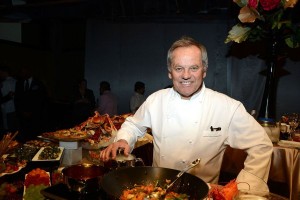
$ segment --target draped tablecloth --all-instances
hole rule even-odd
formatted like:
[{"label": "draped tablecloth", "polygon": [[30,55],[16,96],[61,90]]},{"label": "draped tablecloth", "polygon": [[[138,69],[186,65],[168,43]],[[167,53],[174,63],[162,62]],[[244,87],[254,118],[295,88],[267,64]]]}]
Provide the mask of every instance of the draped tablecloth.
[{"label": "draped tablecloth", "polygon": [[[269,176],[269,180],[285,183],[289,186],[289,198],[292,200],[300,200],[300,150],[296,148],[283,147],[278,145],[274,144],[272,158],[271,166]],[[239,150],[228,147],[225,152],[221,171],[236,174],[243,168],[243,164],[246,157],[246,153],[241,150]]]}]

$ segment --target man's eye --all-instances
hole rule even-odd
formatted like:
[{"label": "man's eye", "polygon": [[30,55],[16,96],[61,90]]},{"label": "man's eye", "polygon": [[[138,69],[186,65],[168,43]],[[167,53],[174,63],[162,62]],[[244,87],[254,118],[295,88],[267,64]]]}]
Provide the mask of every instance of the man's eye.
[{"label": "man's eye", "polygon": [[179,72],[183,70],[181,69],[183,68],[177,67],[176,66],[175,71]]},{"label": "man's eye", "polygon": [[190,68],[192,72],[193,71],[194,72],[198,70],[199,68],[200,67],[195,66]]}]

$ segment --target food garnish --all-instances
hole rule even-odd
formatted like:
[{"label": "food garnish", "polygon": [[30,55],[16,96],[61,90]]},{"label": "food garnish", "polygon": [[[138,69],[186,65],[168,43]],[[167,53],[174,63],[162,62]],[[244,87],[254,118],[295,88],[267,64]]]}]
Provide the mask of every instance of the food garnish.
[{"label": "food garnish", "polygon": [[59,147],[55,146],[47,146],[49,147],[44,147],[43,151],[39,154],[38,159],[41,160],[47,160],[56,159],[60,156],[61,152],[61,149]]},{"label": "food garnish", "polygon": [[238,194],[238,190],[237,183],[235,179],[232,180],[224,186],[222,187],[214,186],[210,191],[208,196],[214,200],[230,200],[234,199],[234,197]]},{"label": "food garnish", "polygon": [[44,197],[40,192],[41,190],[47,188],[49,185],[50,187],[50,177],[49,173],[44,170],[39,168],[36,168],[32,170],[25,176],[24,187],[25,187],[24,190],[23,200],[35,200],[39,199],[43,200],[45,198]]},{"label": "food garnish", "polygon": [[[188,200],[189,198],[190,197],[186,194],[182,193],[177,193],[173,191],[167,191],[164,187],[160,187],[156,182],[155,184],[149,183],[151,184],[139,185],[134,185],[134,187],[130,189],[127,189],[123,190],[120,200],[133,200],[137,199],[148,200]],[[166,180],[167,183],[170,180]]]},{"label": "food garnish", "polygon": [[10,149],[9,146],[18,133],[18,131],[14,133],[15,134],[9,133],[5,134],[0,142],[0,157],[1,159],[3,155]]}]

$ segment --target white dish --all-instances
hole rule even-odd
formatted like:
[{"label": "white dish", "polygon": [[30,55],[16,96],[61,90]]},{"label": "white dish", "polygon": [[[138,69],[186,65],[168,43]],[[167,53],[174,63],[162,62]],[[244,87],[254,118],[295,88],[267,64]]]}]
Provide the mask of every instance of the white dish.
[{"label": "white dish", "polygon": [[59,156],[55,159],[39,159],[39,156],[45,148],[46,147],[44,147],[40,148],[40,149],[33,158],[32,161],[59,161],[61,159],[64,149],[63,147],[57,147],[61,150]]},{"label": "white dish", "polygon": [[[26,188],[25,184],[24,186],[23,189],[24,187],[23,192],[23,196],[22,200],[25,200]],[[50,175],[50,173],[49,172],[45,172],[49,175],[49,185],[45,187],[47,187],[51,186]],[[25,174],[25,179],[24,179],[25,181],[28,174]]]},{"label": "white dish", "polygon": [[300,148],[300,142],[293,141],[281,140],[277,143],[279,146],[288,147]]},{"label": "white dish", "polygon": [[[0,173],[0,177],[11,174],[17,173],[18,172],[25,167],[26,167],[26,163],[23,165],[17,167],[19,168],[15,171],[9,172],[4,172]],[[5,160],[8,156],[8,154],[4,154],[3,156],[2,154],[2,159],[4,159]]]},{"label": "white dish", "polygon": [[0,173],[0,177],[7,175],[14,174],[18,172],[26,166],[27,165],[23,166],[19,166],[17,170],[12,172],[2,173]]},{"label": "white dish", "polygon": [[238,200],[267,200],[267,198],[255,195],[247,194],[241,194],[243,195],[239,195],[237,199]]}]

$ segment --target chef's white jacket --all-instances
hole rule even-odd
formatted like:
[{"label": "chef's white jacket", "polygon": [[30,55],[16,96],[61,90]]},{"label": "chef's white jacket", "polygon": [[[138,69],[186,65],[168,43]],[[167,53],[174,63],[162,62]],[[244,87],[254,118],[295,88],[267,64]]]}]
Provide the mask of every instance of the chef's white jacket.
[{"label": "chef's white jacket", "polygon": [[209,183],[217,183],[218,180],[224,152],[228,144],[233,148],[241,149],[246,151],[248,155],[244,164],[244,168],[237,177],[237,181],[245,184],[237,184],[240,189],[249,189],[249,185],[252,190],[260,190],[268,191],[267,181],[270,167],[270,163],[273,146],[268,136],[260,124],[247,112],[242,103],[227,96],[207,88],[203,85],[201,91],[193,96],[188,100],[181,99],[180,95],[172,88],[164,89],[158,91],[149,96],[138,110],[133,117],[128,117],[118,132],[115,140],[124,139],[129,143],[132,149],[137,139],[145,134],[147,127],[151,128],[154,140],[153,166],[171,168],[181,170],[194,160],[201,157],[201,163],[188,172]]}]

